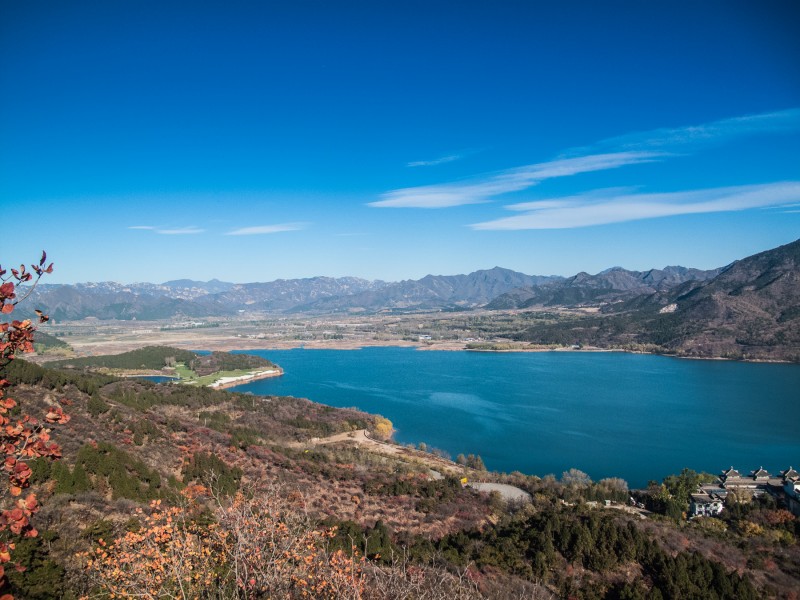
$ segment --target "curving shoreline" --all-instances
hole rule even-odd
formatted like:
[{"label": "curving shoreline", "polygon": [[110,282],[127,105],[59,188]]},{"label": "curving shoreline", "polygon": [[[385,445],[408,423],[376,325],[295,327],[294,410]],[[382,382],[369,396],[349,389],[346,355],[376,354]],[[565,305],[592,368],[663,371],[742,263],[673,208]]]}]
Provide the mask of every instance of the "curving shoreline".
[{"label": "curving shoreline", "polygon": [[[135,339],[75,339],[69,340],[79,355],[115,354],[151,345],[167,345],[189,350],[200,348],[213,351],[284,350],[299,348],[310,350],[355,350],[374,347],[401,347],[414,348],[420,351],[455,351],[497,353],[520,352],[530,353],[545,352],[572,352],[583,353],[620,352],[634,354],[652,354],[660,356],[693,360],[711,360],[737,362],[798,364],[794,361],[763,358],[730,358],[718,356],[689,356],[659,352],[590,346],[575,348],[567,346],[553,348],[540,346],[511,348],[468,348],[464,341],[437,341],[430,343],[398,339],[324,340],[270,340],[214,335],[175,335],[174,331],[166,335],[160,333]],[[44,355],[33,357],[33,361],[43,363],[60,358]],[[496,342],[502,344],[512,342]]]},{"label": "curving shoreline", "polygon": [[223,377],[208,386],[213,389],[227,389],[255,381],[265,379],[282,376],[284,372],[282,368],[278,367],[279,368],[249,373],[240,376],[230,377]]}]

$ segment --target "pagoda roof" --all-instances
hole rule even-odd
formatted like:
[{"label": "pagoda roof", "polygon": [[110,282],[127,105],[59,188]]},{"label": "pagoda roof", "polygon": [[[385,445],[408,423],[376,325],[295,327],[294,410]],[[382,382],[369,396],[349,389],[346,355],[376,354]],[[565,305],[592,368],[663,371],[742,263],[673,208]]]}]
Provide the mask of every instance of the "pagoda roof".
[{"label": "pagoda roof", "polygon": [[722,479],[740,478],[741,474],[731,466],[729,469],[722,472]]}]

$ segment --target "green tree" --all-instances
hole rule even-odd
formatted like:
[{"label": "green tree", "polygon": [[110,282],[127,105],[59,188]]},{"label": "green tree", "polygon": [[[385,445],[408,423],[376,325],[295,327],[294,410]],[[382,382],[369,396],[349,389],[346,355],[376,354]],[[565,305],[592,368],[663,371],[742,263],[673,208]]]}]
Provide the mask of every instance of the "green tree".
[{"label": "green tree", "polygon": [[72,474],[72,483],[73,493],[78,493],[88,491],[91,486],[88,476],[83,466],[79,463],[75,465]]},{"label": "green tree", "polygon": [[195,481],[205,485],[210,485],[218,493],[225,495],[233,495],[238,489],[243,472],[239,468],[229,466],[214,453],[195,453],[185,464],[183,468],[184,483]]},{"label": "green tree", "polygon": [[381,560],[386,562],[390,562],[394,545],[392,544],[390,532],[385,524],[382,520],[378,520],[373,528],[369,529],[366,535],[365,551],[365,555],[372,560]]},{"label": "green tree", "polygon": [[110,410],[110,406],[102,399],[98,392],[94,392],[90,397],[88,403],[87,408],[91,416],[95,418],[104,413]]},{"label": "green tree", "polygon": [[48,554],[48,545],[58,537],[53,531],[44,531],[38,537],[22,539],[16,543],[15,558],[19,564],[25,565],[25,569],[20,571],[10,570],[8,574],[9,591],[18,598],[30,600],[57,600],[65,597],[64,568],[52,560]]}]

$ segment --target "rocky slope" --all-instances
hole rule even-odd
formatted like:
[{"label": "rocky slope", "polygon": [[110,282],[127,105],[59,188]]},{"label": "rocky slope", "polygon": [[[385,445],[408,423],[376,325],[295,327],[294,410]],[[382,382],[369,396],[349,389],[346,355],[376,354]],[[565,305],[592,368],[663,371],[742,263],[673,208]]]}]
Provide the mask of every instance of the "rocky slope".
[{"label": "rocky slope", "polygon": [[650,294],[671,289],[690,281],[706,281],[719,273],[720,269],[705,271],[677,266],[670,266],[663,269],[654,269],[644,272],[630,271],[617,266],[594,275],[582,272],[572,277],[559,281],[552,281],[532,287],[518,288],[496,298],[487,305],[487,309],[510,309],[527,308],[535,306],[591,306],[622,301],[644,294]]},{"label": "rocky slope", "polygon": [[538,342],[589,343],[603,346],[616,345],[651,345],[665,351],[687,356],[800,361],[800,239],[789,244],[736,261],[705,282],[687,281],[675,287],[638,295],[624,302],[607,306],[602,316],[534,327],[520,333],[519,339]]}]

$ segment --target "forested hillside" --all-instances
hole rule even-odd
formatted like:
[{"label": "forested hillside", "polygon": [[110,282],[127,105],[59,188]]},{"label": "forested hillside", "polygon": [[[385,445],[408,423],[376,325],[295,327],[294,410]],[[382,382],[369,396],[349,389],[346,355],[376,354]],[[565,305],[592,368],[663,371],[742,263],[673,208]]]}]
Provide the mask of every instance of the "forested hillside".
[{"label": "forested hillside", "polygon": [[150,346],[140,349],[114,355],[89,356],[52,362],[51,366],[55,368],[74,369],[82,369],[92,371],[107,369],[132,372],[139,371],[158,371],[181,364],[200,377],[219,372],[240,371],[275,368],[276,366],[271,361],[255,355],[221,352],[199,353],[163,346]]},{"label": "forested hillside", "polygon": [[[353,410],[335,409],[297,398],[261,397],[43,368],[17,359],[7,370],[20,404],[37,411],[60,399],[72,419],[52,433],[64,452],[61,461],[38,459],[32,463],[33,483],[44,505],[37,517],[40,537],[19,541],[19,558],[29,569],[8,574],[9,589],[24,598],[71,597],[129,586],[152,586],[146,560],[159,547],[158,564],[174,566],[174,545],[193,538],[209,551],[180,566],[217,571],[221,577],[192,588],[196,597],[256,597],[300,597],[310,575],[337,590],[328,596],[316,587],[317,597],[387,598],[411,597],[450,598],[506,597],[647,598],[657,597],[788,598],[800,580],[799,521],[768,501],[750,503],[724,517],[690,524],[682,520],[681,478],[648,492],[654,497],[674,498],[679,516],[641,518],[601,506],[604,499],[626,502],[625,482],[610,480],[593,483],[579,473],[565,474],[561,483],[549,477],[479,473],[461,466],[463,475],[514,484],[533,494],[532,504],[515,505],[461,486],[455,477],[434,478],[417,451],[406,455],[382,455],[350,444],[316,445],[311,439],[376,426],[376,418]],[[285,544],[307,558],[304,567],[278,560],[253,571],[254,584],[241,590],[225,573],[236,565],[235,553],[255,552],[255,546],[231,546],[246,513],[260,531],[276,526]],[[148,534],[169,522],[181,524],[154,547]],[[178,582],[167,578],[158,584],[165,590]],[[413,573],[426,573],[424,581],[414,579]],[[131,570],[118,569],[122,560]]]}]

